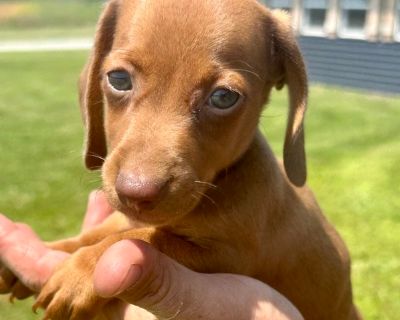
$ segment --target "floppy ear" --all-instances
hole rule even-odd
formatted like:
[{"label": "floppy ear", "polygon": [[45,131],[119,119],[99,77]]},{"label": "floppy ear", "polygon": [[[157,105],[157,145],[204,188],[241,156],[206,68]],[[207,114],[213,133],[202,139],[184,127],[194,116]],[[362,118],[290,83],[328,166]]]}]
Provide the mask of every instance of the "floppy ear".
[{"label": "floppy ear", "polygon": [[104,110],[103,93],[101,87],[101,69],[103,61],[112,48],[116,25],[118,6],[116,1],[110,1],[106,6],[99,20],[95,38],[94,47],[88,62],[82,71],[79,82],[79,89],[80,105],[84,122],[86,129],[85,154],[85,163],[87,168],[91,170],[100,169],[107,154],[107,147],[104,128]]},{"label": "floppy ear", "polygon": [[289,109],[284,148],[284,165],[287,176],[294,185],[301,186],[305,184],[307,175],[305,150],[304,145],[304,118],[307,106],[308,87],[305,66],[302,56],[287,16],[285,12],[275,10],[271,12],[272,27],[271,51],[272,57],[272,62],[275,66],[275,85],[278,89],[282,88],[285,83],[288,87],[289,97]]}]

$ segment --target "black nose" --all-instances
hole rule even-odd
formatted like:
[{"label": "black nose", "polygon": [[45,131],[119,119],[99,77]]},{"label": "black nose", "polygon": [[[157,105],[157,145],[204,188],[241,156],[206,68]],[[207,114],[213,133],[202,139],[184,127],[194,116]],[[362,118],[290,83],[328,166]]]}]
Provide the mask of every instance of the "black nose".
[{"label": "black nose", "polygon": [[121,202],[129,207],[134,207],[141,210],[147,209],[148,210],[153,209],[160,200],[167,189],[170,180],[164,180],[149,178],[129,173],[120,172],[116,180],[115,188]]}]

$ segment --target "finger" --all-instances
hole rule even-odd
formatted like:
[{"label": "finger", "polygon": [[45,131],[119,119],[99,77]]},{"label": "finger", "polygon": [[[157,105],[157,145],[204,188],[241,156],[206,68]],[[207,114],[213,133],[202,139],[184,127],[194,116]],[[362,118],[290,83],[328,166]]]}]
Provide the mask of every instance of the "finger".
[{"label": "finger", "polygon": [[1,215],[0,220],[0,231],[2,235],[0,238],[0,259],[3,265],[9,269],[26,287],[36,292],[40,289],[50,276],[54,270],[55,266],[62,262],[69,254],[48,249],[45,245],[29,226],[17,223],[13,223],[5,217]]},{"label": "finger", "polygon": [[103,306],[102,312],[103,318],[109,320],[157,320],[154,315],[143,309],[134,305],[130,305],[123,301],[118,299],[113,299],[113,300],[104,307]]},{"label": "finger", "polygon": [[[17,279],[13,273],[7,268],[4,265],[1,261],[1,254],[0,256],[0,294],[6,294],[11,292],[12,288],[17,281]],[[0,213],[0,252],[2,252],[5,244],[6,237],[13,232],[19,227],[15,224],[4,215]]]},{"label": "finger", "polygon": [[[123,240],[110,247],[103,255],[100,259],[96,267],[94,275],[94,283],[96,291],[103,297],[111,297],[116,296],[121,292],[125,290],[127,285],[136,280],[141,276],[144,256],[139,247],[141,244],[137,245],[129,240]],[[131,250],[132,250],[129,256],[125,254]],[[126,255],[126,260],[120,258]]]},{"label": "finger", "polygon": [[125,320],[129,320],[133,319],[138,320],[156,320],[161,318],[157,318],[152,314],[148,311],[142,308],[138,307],[134,305],[129,305],[129,306],[125,308],[125,313],[124,311],[123,316],[121,319]]},{"label": "finger", "polygon": [[52,275],[59,265],[67,259],[71,254],[67,253],[68,252],[47,249],[46,253],[37,261],[36,267],[37,273],[36,272],[37,280],[37,285],[40,290]]},{"label": "finger", "polygon": [[4,215],[2,214],[0,214],[0,249],[1,247],[2,239],[8,235],[11,232],[16,229],[16,225]]},{"label": "finger", "polygon": [[3,264],[8,267],[10,262],[15,262],[20,263],[25,262],[28,264],[24,267],[28,269],[41,257],[42,257],[47,250],[43,243],[33,231],[30,227],[20,224],[14,224],[13,230],[9,232],[6,236],[2,237],[1,243],[2,247],[1,256]]},{"label": "finger", "polygon": [[239,320],[250,319],[299,320],[303,318],[294,306],[275,290],[256,280],[242,276],[226,274],[202,274],[191,271],[153,248],[148,244],[135,240],[125,240],[115,244],[107,250],[98,263],[94,275],[94,286],[99,295],[106,297],[117,297],[131,304],[144,308],[159,318],[188,319],[213,319],[226,320],[234,319]]},{"label": "finger", "polygon": [[[143,308],[160,318],[173,318],[179,313],[187,313],[183,310],[183,306],[188,304],[188,288],[191,286],[183,287],[182,283],[190,284],[190,275],[191,271],[179,265],[169,258],[153,249],[150,245],[138,240],[124,240],[115,244],[107,250],[98,263],[94,276],[94,283],[95,289],[100,296],[107,297],[118,297],[129,303]],[[189,314],[188,319],[193,318]]]},{"label": "finger", "polygon": [[89,196],[87,209],[82,227],[82,232],[90,229],[104,221],[114,210],[109,204],[109,203],[104,192],[100,190],[96,190],[91,192]]}]

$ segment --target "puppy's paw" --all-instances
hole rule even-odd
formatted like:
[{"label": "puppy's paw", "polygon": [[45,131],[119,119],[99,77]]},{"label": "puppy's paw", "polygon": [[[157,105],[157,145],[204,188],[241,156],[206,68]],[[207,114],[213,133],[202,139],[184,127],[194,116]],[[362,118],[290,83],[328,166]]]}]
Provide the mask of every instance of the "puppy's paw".
[{"label": "puppy's paw", "polygon": [[0,294],[11,294],[9,299],[11,303],[15,299],[22,300],[27,298],[35,294],[18,280],[11,271],[4,267],[0,267]]},{"label": "puppy's paw", "polygon": [[23,300],[28,298],[34,295],[34,292],[32,291],[28,288],[21,282],[18,279],[17,281],[11,289],[10,302],[14,302],[15,299],[19,300]]},{"label": "puppy's paw", "polygon": [[33,307],[34,312],[39,308],[45,309],[45,314],[44,319],[59,320],[79,320],[94,319],[106,303],[108,301],[96,295],[93,284],[93,275],[96,259],[90,256],[90,252],[84,252],[87,250],[81,250],[73,255],[55,272],[42,289]]},{"label": "puppy's paw", "polygon": [[82,245],[79,241],[79,238],[75,237],[76,238],[70,238],[57,241],[50,242],[46,242],[46,247],[50,248],[50,249],[64,252],[71,253],[71,254],[75,252],[82,247]]},{"label": "puppy's paw", "polygon": [[17,280],[17,279],[12,272],[7,269],[7,268],[0,266],[0,294],[6,294],[11,293],[13,287]]}]

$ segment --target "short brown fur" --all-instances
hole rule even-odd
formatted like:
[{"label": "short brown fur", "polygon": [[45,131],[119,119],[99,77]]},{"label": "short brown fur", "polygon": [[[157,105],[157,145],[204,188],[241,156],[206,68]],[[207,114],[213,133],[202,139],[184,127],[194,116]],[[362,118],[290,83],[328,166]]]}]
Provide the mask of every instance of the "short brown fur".
[{"label": "short brown fur", "polygon": [[[343,241],[322,214],[311,191],[304,185],[306,178],[303,123],[307,100],[307,79],[303,61],[294,37],[283,13],[270,11],[253,0],[171,0],[125,1],[113,0],[108,3],[100,20],[93,52],[80,80],[80,99],[87,132],[86,165],[92,169],[102,168],[104,187],[113,206],[119,211],[97,229],[78,238],[57,243],[54,247],[73,252],[79,248],[48,282],[38,297],[36,305],[47,308],[46,315],[53,320],[65,319],[66,306],[71,306],[69,319],[87,319],[88,315],[95,315],[100,304],[107,302],[95,296],[90,279],[97,260],[111,244],[121,239],[142,239],[186,266],[201,272],[230,272],[251,276],[271,285],[293,302],[307,320],[341,320],[360,319],[352,300],[349,256]],[[262,109],[273,87],[281,88],[284,83],[288,86],[290,101],[288,122],[284,148],[284,166],[280,165],[257,128]],[[120,172],[139,174],[153,181],[171,181],[163,197],[152,210],[138,210],[119,199],[115,185]],[[243,94],[244,100],[233,109],[222,113],[206,105],[207,97],[217,87],[227,87]],[[118,97],[107,83],[107,72],[126,69],[134,80],[133,91]],[[133,228],[136,222],[143,226]],[[56,291],[58,297],[50,299]],[[77,279],[89,279],[78,283]]]}]

